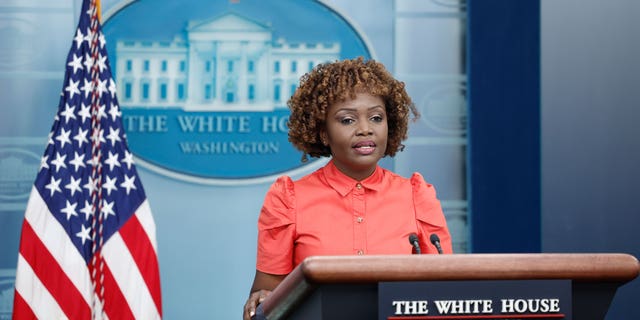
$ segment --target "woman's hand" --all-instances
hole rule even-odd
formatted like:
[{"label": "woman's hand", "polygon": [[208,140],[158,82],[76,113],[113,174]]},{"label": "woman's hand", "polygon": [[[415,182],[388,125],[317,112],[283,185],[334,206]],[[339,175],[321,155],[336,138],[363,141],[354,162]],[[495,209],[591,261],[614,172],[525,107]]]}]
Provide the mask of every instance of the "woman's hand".
[{"label": "woman's hand", "polygon": [[255,315],[255,311],[258,305],[263,302],[275,287],[284,279],[286,275],[277,275],[264,273],[256,270],[256,272],[251,290],[251,293],[243,308],[243,320],[250,320],[253,315]]},{"label": "woman's hand", "polygon": [[244,306],[243,320],[251,320],[251,317],[255,315],[255,311],[258,305],[258,304],[262,303],[271,292],[270,290],[260,290],[252,293],[249,297],[247,301]]}]

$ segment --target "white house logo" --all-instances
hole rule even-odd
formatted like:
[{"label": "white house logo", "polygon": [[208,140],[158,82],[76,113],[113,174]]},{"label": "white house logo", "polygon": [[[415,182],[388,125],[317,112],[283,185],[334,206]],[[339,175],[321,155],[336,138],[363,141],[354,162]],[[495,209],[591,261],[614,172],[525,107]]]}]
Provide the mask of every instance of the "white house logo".
[{"label": "white house logo", "polygon": [[295,90],[301,76],[318,64],[348,57],[371,56],[365,40],[344,17],[320,2],[307,0],[249,1],[198,1],[182,2],[177,6],[175,0],[129,2],[105,14],[104,30],[118,92],[119,104],[123,111],[123,120],[130,148],[142,164],[156,171],[185,180],[218,184],[253,183],[313,166],[315,161],[301,164],[301,154],[290,145],[287,139],[288,99]]}]

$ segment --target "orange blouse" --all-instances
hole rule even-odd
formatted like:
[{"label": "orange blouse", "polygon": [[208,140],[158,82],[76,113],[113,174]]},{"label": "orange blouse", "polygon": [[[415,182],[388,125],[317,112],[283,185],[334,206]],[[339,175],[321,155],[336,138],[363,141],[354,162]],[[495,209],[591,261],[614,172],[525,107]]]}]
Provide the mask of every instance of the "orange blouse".
[{"label": "orange blouse", "polygon": [[444,253],[452,253],[451,239],[441,207],[433,186],[425,182],[420,173],[414,173],[409,180],[379,166],[371,176],[360,182],[345,175],[330,161],[327,165],[295,182],[289,176],[282,176],[272,185],[266,195],[258,223],[257,270],[271,274],[287,274],[306,257],[316,255],[408,254],[412,254],[412,247],[408,239],[411,232],[418,235],[422,253],[438,253],[428,239],[434,232],[439,236]]}]

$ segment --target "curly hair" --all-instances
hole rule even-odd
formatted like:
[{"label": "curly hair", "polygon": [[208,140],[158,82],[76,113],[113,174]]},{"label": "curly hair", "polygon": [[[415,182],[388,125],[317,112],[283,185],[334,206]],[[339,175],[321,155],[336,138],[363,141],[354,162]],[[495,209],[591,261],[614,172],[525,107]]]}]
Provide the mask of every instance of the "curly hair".
[{"label": "curly hair", "polygon": [[287,104],[291,112],[288,122],[289,132],[289,141],[298,149],[303,152],[302,160],[307,161],[307,155],[317,158],[331,156],[331,149],[322,143],[320,133],[326,126],[326,112],[332,104],[346,100],[355,98],[357,93],[366,93],[380,97],[384,101],[388,123],[388,138],[387,147],[384,155],[393,157],[398,151],[402,151],[404,147],[402,141],[407,139],[408,123],[411,112],[416,120],[420,116],[414,104],[405,89],[405,84],[395,79],[382,64],[373,60],[366,60],[358,58],[320,64],[315,67],[301,78],[300,84]]}]

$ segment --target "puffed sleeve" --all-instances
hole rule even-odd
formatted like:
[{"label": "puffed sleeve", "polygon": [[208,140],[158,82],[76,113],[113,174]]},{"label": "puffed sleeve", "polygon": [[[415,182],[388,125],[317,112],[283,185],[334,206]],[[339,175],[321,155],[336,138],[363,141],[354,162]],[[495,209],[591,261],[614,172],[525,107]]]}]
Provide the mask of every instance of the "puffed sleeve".
[{"label": "puffed sleeve", "polygon": [[287,274],[293,270],[293,249],[295,233],[294,185],[290,177],[286,176],[282,176],[275,181],[267,192],[260,214],[258,221],[258,239],[257,262],[256,268],[260,271],[271,274]]},{"label": "puffed sleeve", "polygon": [[431,234],[437,234],[439,238],[443,253],[452,253],[452,247],[451,238],[441,206],[439,201],[436,196],[436,192],[434,186],[426,182],[420,173],[414,173],[410,180],[412,185],[414,205],[422,252],[425,253],[438,253],[436,248],[431,244],[430,239]]}]

